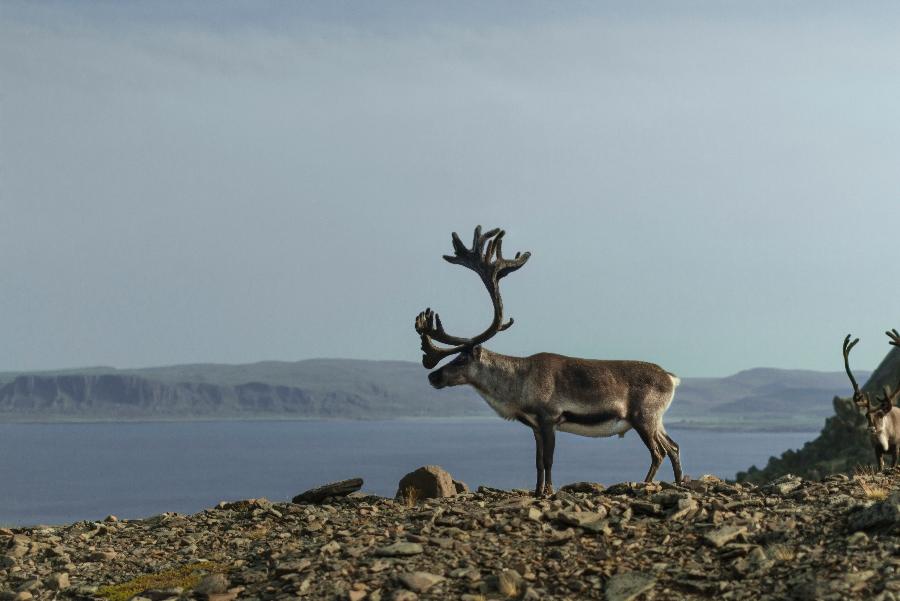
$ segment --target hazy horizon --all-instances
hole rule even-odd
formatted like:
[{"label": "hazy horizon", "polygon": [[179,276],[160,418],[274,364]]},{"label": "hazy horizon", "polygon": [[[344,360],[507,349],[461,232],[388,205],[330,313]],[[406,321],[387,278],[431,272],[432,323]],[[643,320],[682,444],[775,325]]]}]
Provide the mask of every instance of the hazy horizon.
[{"label": "hazy horizon", "polygon": [[835,372],[842,369],[840,343],[848,331],[862,339],[854,353],[853,368],[872,371],[890,349],[883,331],[900,325],[900,283],[891,269],[898,253],[900,165],[900,8],[893,4],[792,3],[574,4],[342,2],[265,5],[250,3],[0,3],[0,280],[0,372],[31,371],[105,365],[124,369],[190,363],[242,363],[327,357],[418,361],[413,319],[427,305],[439,311],[449,332],[470,336],[490,321],[490,303],[475,275],[444,262],[453,230],[467,240],[476,224],[507,229],[505,251],[531,250],[530,263],[503,281],[504,308],[517,324],[485,345],[518,356],[544,351],[584,357],[644,359],[685,377],[717,377],[760,366]]}]

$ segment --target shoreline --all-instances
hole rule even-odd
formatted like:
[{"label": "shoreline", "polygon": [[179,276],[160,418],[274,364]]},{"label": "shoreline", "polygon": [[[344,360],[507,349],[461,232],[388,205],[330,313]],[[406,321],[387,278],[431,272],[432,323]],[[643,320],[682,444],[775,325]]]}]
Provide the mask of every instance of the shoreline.
[{"label": "shoreline", "polygon": [[[251,422],[426,422],[457,421],[494,421],[501,418],[492,415],[456,416],[348,417],[268,416],[202,416],[180,417],[154,416],[129,418],[75,417],[71,416],[59,417],[30,416],[12,419],[0,418],[0,427],[8,425],[23,425],[133,424],[218,423]],[[672,421],[666,424],[667,428],[676,430],[783,433],[820,433],[824,424],[774,424],[768,425],[743,422],[719,422],[711,423],[697,422],[689,419],[682,421]]]}]

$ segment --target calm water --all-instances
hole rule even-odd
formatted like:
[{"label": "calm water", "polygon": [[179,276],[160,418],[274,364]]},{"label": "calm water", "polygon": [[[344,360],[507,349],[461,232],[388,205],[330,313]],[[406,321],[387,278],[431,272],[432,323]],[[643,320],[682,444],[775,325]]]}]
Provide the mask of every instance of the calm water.
[{"label": "calm water", "polygon": [[[356,476],[365,478],[365,491],[387,496],[395,494],[397,481],[407,472],[424,464],[439,464],[474,488],[481,483],[501,488],[532,487],[534,476],[534,445],[532,433],[520,424],[494,419],[475,420],[367,421],[307,421],[65,424],[0,424],[0,524],[51,524],[116,515],[123,518],[143,517],[170,511],[193,513],[222,501],[255,497],[284,500],[303,490],[325,482]],[[754,463],[761,466],[771,456],[815,438],[816,433],[710,432],[669,428],[670,435],[681,445],[685,473],[697,476],[707,472],[729,478]],[[609,483],[642,479],[649,465],[649,454],[632,431],[624,438],[590,439],[567,434],[558,434],[554,471],[555,484],[587,480]],[[658,475],[671,480],[671,467],[666,460]]]}]

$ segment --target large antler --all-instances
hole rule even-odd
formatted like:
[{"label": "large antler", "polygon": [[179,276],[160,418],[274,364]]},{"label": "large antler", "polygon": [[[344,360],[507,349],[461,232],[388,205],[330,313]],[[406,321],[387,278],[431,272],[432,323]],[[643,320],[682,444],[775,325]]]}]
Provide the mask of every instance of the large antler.
[{"label": "large antler", "polygon": [[859,341],[858,337],[851,342],[851,335],[848,334],[843,343],[843,353],[845,368],[847,374],[850,380],[854,390],[853,398],[858,405],[862,406],[864,400],[866,407],[871,405],[869,397],[861,391],[849,365],[849,354]]},{"label": "large antler", "polygon": [[[503,324],[503,307],[499,289],[499,280],[523,266],[530,256],[529,252],[519,253],[512,259],[505,259],[502,255],[502,243],[505,232],[499,229],[491,229],[483,234],[480,225],[475,228],[473,239],[472,248],[467,248],[456,233],[452,233],[452,239],[455,255],[443,255],[446,261],[469,268],[478,274],[488,291],[494,308],[494,318],[486,330],[471,339],[449,335],[445,331],[438,314],[428,308],[416,317],[415,328],[421,339],[421,347],[424,353],[422,361],[426,368],[433,368],[443,358],[485,342],[499,332],[508,329],[513,323],[513,318]],[[434,346],[433,341],[454,345],[450,348],[442,348]]]}]

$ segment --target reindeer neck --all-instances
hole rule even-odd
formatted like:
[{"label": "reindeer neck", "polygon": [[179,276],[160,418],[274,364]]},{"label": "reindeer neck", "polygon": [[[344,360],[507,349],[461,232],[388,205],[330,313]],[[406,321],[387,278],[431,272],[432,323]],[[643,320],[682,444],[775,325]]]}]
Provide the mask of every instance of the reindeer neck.
[{"label": "reindeer neck", "polygon": [[525,358],[504,355],[481,348],[481,360],[479,361],[473,378],[469,383],[480,393],[496,399],[502,399],[509,398],[511,393],[515,393],[521,385],[521,377],[527,369]]}]

